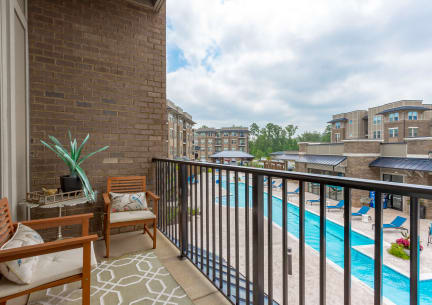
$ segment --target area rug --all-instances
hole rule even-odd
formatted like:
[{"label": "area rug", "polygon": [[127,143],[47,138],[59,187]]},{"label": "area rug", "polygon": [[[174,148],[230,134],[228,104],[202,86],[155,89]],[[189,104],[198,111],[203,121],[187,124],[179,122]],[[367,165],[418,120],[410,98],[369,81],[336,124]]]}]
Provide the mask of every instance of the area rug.
[{"label": "area rug", "polygon": [[[103,261],[93,268],[91,276],[91,304],[95,305],[99,304],[104,305],[125,305],[170,304],[189,305],[193,303],[183,290],[166,269],[159,261],[153,251],[144,251],[146,252],[135,253],[123,256],[122,257]],[[56,287],[31,294],[28,305],[81,305],[81,295],[80,282],[70,284]]]}]

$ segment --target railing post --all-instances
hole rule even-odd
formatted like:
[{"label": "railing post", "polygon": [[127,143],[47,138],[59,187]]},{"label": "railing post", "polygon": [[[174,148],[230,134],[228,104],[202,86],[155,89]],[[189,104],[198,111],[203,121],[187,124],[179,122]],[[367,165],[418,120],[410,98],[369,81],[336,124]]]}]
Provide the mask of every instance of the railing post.
[{"label": "railing post", "polygon": [[179,189],[179,200],[180,198],[179,207],[179,228],[180,250],[180,257],[181,259],[187,256],[188,246],[188,227],[187,223],[188,201],[187,175],[187,165],[183,164],[180,164],[178,173]]},{"label": "railing post", "polygon": [[380,305],[383,303],[382,282],[382,275],[383,253],[383,231],[382,227],[383,221],[383,215],[382,196],[381,192],[375,192],[375,232],[374,267],[374,305]]},{"label": "railing post", "polygon": [[410,305],[415,305],[419,304],[419,296],[418,292],[419,280],[419,253],[420,249],[419,240],[420,242],[419,233],[419,205],[417,197],[410,197]]},{"label": "railing post", "polygon": [[264,305],[264,214],[263,191],[263,175],[253,174],[253,189],[252,193],[253,211],[252,227],[253,239],[253,305]]}]

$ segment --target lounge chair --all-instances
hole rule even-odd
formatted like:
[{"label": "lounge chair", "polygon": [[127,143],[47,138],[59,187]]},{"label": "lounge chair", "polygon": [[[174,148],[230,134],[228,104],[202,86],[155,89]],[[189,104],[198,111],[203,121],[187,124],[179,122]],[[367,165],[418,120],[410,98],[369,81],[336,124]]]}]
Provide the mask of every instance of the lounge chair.
[{"label": "lounge chair", "polygon": [[431,222],[429,229],[428,237],[428,241],[427,246],[429,246],[429,244],[432,244],[432,224]]},{"label": "lounge chair", "polygon": [[327,208],[328,211],[333,210],[341,210],[344,206],[344,200],[340,200],[336,205],[328,205]]},{"label": "lounge chair", "polygon": [[283,184],[284,183],[280,183],[277,187],[276,185],[275,188],[282,188]]},{"label": "lounge chair", "polygon": [[298,187],[295,191],[291,192],[287,192],[288,195],[298,195],[299,193],[299,189]]},{"label": "lounge chair", "polygon": [[314,203],[320,203],[320,199],[310,199],[306,201],[306,203],[310,203],[312,205]]},{"label": "lounge chair", "polygon": [[[407,219],[404,217],[398,216],[389,224],[383,224],[383,229],[397,229],[401,230],[408,231],[408,229],[401,226],[405,223]],[[372,224],[372,229],[374,229],[375,225],[376,224]]]},{"label": "lounge chair", "polygon": [[[357,212],[352,213],[352,216],[358,216],[362,217],[363,215],[367,215],[368,211],[369,213],[370,207],[365,205],[366,206],[362,206]],[[371,220],[372,218],[369,214],[368,218]]]}]

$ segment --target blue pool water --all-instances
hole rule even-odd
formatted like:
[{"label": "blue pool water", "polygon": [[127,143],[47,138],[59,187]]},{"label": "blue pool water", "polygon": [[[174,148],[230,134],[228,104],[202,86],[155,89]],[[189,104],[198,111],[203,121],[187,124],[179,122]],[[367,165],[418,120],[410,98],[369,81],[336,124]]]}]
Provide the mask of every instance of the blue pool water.
[{"label": "blue pool water", "polygon": [[[384,265],[383,264],[383,295],[396,304],[401,305],[409,305],[409,278]],[[327,219],[327,258],[339,266],[343,268],[344,258],[344,227],[333,222]],[[370,287],[374,288],[374,260],[352,248],[352,275],[359,279]],[[306,235],[305,236],[306,244],[319,252],[319,243],[320,239],[319,226],[319,216],[313,213],[306,211],[305,220]],[[288,232],[299,238],[299,211],[298,207],[288,202]],[[432,304],[432,280],[421,281],[419,290],[420,300],[420,304]],[[282,227],[282,199],[272,196],[272,212],[273,222]],[[356,232],[352,231],[352,246],[367,245],[375,243],[372,239]],[[239,183],[239,207],[245,207],[245,183]],[[234,183],[230,184],[230,194],[234,194]],[[264,210],[265,216],[268,216],[267,204],[264,204]],[[230,195],[230,205],[234,207],[234,198]],[[267,193],[264,193],[264,202],[267,203],[268,197]],[[226,206],[226,197],[222,197],[222,204]],[[249,198],[252,198],[252,189],[250,186],[249,190],[250,194]],[[226,188],[226,184],[223,180],[223,187]],[[253,204],[250,200],[249,207]]]}]

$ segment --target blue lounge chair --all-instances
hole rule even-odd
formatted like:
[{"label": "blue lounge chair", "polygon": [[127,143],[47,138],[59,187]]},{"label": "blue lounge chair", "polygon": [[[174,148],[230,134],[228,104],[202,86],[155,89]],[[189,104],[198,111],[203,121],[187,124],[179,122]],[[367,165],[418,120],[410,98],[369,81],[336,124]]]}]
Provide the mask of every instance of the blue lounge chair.
[{"label": "blue lounge chair", "polygon": [[[408,231],[408,229],[401,226],[405,223],[407,219],[407,218],[399,216],[398,216],[389,224],[383,224],[383,229],[397,229],[401,230]],[[375,225],[374,223],[372,226],[372,230],[375,226]]]},{"label": "blue lounge chair", "polygon": [[429,229],[428,237],[428,241],[427,246],[429,246],[429,244],[432,244],[432,224],[431,222]]},{"label": "blue lounge chair", "polygon": [[310,199],[306,201],[306,203],[310,203],[312,205],[314,203],[320,203],[320,199]]},{"label": "blue lounge chair", "polygon": [[[357,212],[352,213],[352,216],[360,216],[360,217],[364,215],[367,215],[368,211],[369,213],[370,207],[365,205],[366,206],[362,206]],[[373,218],[370,216],[367,217],[371,220]]]},{"label": "blue lounge chair", "polygon": [[336,205],[328,205],[327,207],[328,211],[333,210],[341,210],[344,206],[344,200],[340,200]]},{"label": "blue lounge chair", "polygon": [[276,185],[276,188],[282,188],[283,184],[284,183],[280,183],[277,187]]},{"label": "blue lounge chair", "polygon": [[288,195],[298,195],[299,193],[299,189],[298,187],[295,191],[291,192],[287,192]]}]

